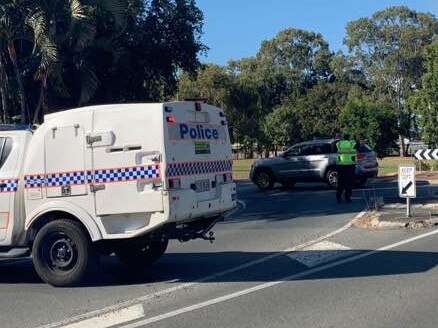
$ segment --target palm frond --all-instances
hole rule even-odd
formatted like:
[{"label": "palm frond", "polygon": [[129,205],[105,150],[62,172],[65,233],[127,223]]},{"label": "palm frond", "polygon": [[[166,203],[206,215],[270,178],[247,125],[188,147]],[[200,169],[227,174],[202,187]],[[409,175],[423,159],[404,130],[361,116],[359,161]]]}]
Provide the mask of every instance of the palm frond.
[{"label": "palm frond", "polygon": [[52,69],[55,64],[58,60],[58,49],[55,43],[48,38],[45,38],[41,43],[39,47],[40,62],[38,71],[42,72],[40,71],[46,72]]},{"label": "palm frond", "polygon": [[56,92],[59,96],[66,98],[72,97],[71,96],[65,83],[63,75],[63,71],[64,63],[63,64],[61,60],[58,60],[53,66],[48,75],[49,79],[48,79],[51,89]]},{"label": "palm frond", "polygon": [[45,42],[45,40],[47,33],[47,28],[46,19],[44,14],[42,11],[38,10],[39,11],[34,12],[31,16],[26,19],[26,23],[30,26],[33,32],[34,36],[34,52],[38,46]]},{"label": "palm frond", "polygon": [[99,88],[100,82],[96,74],[92,68],[86,66],[85,64],[80,67],[80,74],[81,92],[79,101],[78,105],[82,105],[90,101],[95,94],[98,88]]},{"label": "palm frond", "polygon": [[88,19],[88,17],[87,13],[88,9],[87,6],[82,4],[80,0],[71,0],[69,1],[69,5],[70,13],[71,17],[77,20],[81,20]]},{"label": "palm frond", "polygon": [[114,20],[114,23],[117,30],[121,30],[125,28],[127,18],[128,10],[127,1],[121,0],[95,0],[96,7],[104,13],[111,15]]},{"label": "palm frond", "polygon": [[73,41],[73,45],[76,50],[81,50],[88,46],[94,39],[96,35],[96,28],[94,16],[92,8],[90,6],[84,5],[78,0],[69,0],[70,6],[69,16],[70,22],[70,33]]}]

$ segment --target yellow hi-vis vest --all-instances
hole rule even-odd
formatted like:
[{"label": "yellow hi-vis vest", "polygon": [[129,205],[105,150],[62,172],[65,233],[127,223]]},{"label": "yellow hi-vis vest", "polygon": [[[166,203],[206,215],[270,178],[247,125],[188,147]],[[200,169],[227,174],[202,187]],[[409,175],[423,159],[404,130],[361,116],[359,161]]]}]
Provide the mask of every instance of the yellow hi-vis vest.
[{"label": "yellow hi-vis vest", "polygon": [[336,143],[337,151],[337,164],[342,165],[351,165],[356,163],[356,153],[357,153],[355,149],[356,142],[354,141],[345,140],[341,140]]}]

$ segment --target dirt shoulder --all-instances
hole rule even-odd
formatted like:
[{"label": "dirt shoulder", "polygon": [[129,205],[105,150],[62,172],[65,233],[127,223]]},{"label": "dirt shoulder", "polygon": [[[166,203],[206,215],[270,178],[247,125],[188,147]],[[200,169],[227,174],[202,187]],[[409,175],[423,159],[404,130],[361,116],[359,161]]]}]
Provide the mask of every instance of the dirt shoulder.
[{"label": "dirt shoulder", "polygon": [[[428,181],[431,183],[437,183],[438,185],[438,172],[436,171],[416,171],[415,176],[417,181]],[[371,181],[392,182],[390,181],[398,180],[398,175],[396,174],[389,174],[387,175],[380,176],[376,178],[371,179],[373,180]]]}]

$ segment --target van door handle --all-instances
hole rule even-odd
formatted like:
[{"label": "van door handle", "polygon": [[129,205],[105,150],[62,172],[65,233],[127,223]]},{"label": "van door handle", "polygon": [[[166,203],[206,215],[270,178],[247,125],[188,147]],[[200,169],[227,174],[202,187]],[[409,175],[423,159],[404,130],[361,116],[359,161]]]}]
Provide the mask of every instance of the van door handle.
[{"label": "van door handle", "polygon": [[105,184],[90,184],[90,191],[94,193],[101,190],[105,190]]}]

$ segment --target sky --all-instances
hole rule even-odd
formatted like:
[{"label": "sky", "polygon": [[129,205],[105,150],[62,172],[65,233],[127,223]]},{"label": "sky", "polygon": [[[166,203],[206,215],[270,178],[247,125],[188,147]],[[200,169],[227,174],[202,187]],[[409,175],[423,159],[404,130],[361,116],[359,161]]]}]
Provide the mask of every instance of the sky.
[{"label": "sky", "polygon": [[196,0],[197,6],[204,14],[204,24],[202,42],[210,48],[205,56],[200,57],[201,62],[225,65],[230,60],[235,60],[256,55],[262,41],[274,38],[279,31],[288,28],[298,28],[321,33],[329,45],[331,51],[346,50],[343,45],[346,23],[362,17],[369,17],[375,12],[391,6],[407,6],[413,10],[433,13],[438,19],[438,0],[308,0]]}]

